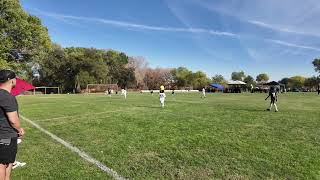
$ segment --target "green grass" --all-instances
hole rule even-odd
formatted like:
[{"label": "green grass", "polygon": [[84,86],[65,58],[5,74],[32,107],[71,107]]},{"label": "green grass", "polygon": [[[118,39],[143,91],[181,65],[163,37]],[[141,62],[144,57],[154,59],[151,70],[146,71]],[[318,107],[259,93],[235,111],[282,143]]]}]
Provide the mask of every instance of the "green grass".
[{"label": "green grass", "polygon": [[[165,109],[160,108],[159,100],[157,95],[129,93],[126,101],[120,96],[109,97],[101,95],[67,95],[45,96],[27,96],[19,97],[20,113],[37,123],[49,131],[83,150],[116,171],[123,176],[132,179],[292,179],[320,179],[320,97],[310,93],[281,94],[279,98],[278,107],[280,111],[276,113],[264,111],[267,107],[269,101],[263,101],[267,94],[208,94],[206,99],[201,99],[199,94],[177,94],[173,97],[168,93]],[[46,135],[24,122],[27,132],[23,142],[19,147],[18,160],[29,163],[25,167],[14,170],[13,175],[14,179],[106,179],[110,178],[97,168],[86,162],[63,146],[52,140]]]}]

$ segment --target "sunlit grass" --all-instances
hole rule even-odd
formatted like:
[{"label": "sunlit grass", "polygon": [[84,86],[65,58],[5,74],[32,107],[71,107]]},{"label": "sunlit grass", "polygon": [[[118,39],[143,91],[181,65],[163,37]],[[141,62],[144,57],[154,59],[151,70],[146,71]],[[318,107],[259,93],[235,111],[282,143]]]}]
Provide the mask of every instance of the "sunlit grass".
[{"label": "sunlit grass", "polygon": [[[25,96],[18,98],[20,106],[20,113],[33,120],[46,129],[83,150],[124,176],[133,179],[210,179],[215,178],[238,179],[244,178],[255,179],[267,178],[276,179],[320,179],[320,98],[314,94],[281,94],[278,103],[279,112],[267,112],[268,101],[264,101],[266,94],[208,94],[206,99],[201,99],[199,94],[176,94],[176,96],[167,95],[166,107],[162,109],[157,95],[129,93],[128,99],[118,96],[109,97],[101,95]],[[97,168],[87,163],[78,156],[27,124],[23,123],[27,128],[27,134],[23,142],[19,147],[18,160],[28,162],[26,167],[14,170],[13,174],[16,179],[104,179],[108,177]]]}]

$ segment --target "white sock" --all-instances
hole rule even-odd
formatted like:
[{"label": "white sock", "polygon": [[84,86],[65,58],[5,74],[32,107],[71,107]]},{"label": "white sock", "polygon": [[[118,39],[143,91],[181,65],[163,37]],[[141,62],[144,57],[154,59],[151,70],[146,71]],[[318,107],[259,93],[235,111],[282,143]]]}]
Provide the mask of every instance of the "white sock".
[{"label": "white sock", "polygon": [[278,111],[277,105],[275,104],[274,104],[276,112],[277,111]]}]

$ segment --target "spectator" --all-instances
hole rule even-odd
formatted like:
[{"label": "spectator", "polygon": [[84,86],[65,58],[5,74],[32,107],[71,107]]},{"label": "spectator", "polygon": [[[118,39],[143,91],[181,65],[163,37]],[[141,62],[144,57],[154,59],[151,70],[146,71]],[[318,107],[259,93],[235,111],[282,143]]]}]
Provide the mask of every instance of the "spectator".
[{"label": "spectator", "polygon": [[16,76],[14,72],[9,70],[0,70],[0,130],[0,179],[6,179],[6,180],[10,179],[10,176],[13,164],[15,161],[17,150],[17,140],[18,136],[21,137],[24,135],[24,129],[20,127],[20,122],[18,114],[18,105],[15,97],[10,94],[11,90],[16,84]]}]

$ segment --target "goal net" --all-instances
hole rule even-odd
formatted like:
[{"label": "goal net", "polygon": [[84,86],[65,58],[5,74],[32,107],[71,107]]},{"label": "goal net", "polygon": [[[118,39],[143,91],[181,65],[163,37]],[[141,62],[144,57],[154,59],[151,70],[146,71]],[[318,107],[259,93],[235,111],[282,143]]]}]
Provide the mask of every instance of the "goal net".
[{"label": "goal net", "polygon": [[60,88],[58,87],[48,87],[42,86],[44,87],[37,87],[33,90],[33,94],[35,95],[40,94],[60,94]]},{"label": "goal net", "polygon": [[88,94],[93,93],[105,93],[109,88],[112,91],[118,91],[119,89],[117,84],[88,84],[86,90],[86,91]]}]

